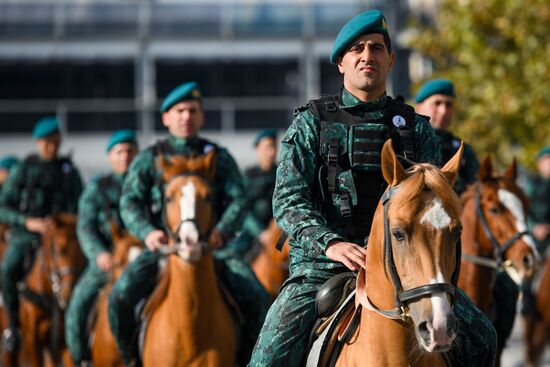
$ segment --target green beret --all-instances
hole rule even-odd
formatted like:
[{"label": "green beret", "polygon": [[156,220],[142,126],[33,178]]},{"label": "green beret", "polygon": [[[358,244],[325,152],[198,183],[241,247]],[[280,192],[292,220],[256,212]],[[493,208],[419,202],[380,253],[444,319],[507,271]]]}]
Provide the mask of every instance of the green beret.
[{"label": "green beret", "polygon": [[34,139],[40,139],[59,132],[59,123],[58,119],[54,116],[49,116],[41,119],[36,123],[33,130],[32,135]]},{"label": "green beret", "polygon": [[122,130],[118,130],[113,133],[108,141],[106,148],[106,152],[108,152],[116,145],[120,143],[132,143],[137,146],[137,141],[135,131],[127,129]]},{"label": "green beret", "polygon": [[550,155],[550,145],[549,145],[547,146],[546,146],[540,150],[537,156],[537,160],[538,159],[546,155]]},{"label": "green beret", "polygon": [[344,25],[335,39],[330,57],[330,63],[336,63],[339,56],[350,46],[352,42],[360,36],[366,34],[378,33],[389,37],[386,21],[382,12],[378,10],[371,10],[358,15],[353,18]]},{"label": "green beret", "polygon": [[12,166],[14,166],[18,161],[18,160],[15,156],[11,155],[8,155],[0,159],[0,168],[2,168],[6,170],[10,170]]},{"label": "green beret", "polygon": [[277,137],[277,130],[274,128],[267,128],[269,129],[264,129],[259,132],[254,141],[254,146],[257,146],[259,142],[263,139],[268,137],[271,138],[276,139]]},{"label": "green beret", "polygon": [[171,91],[166,97],[162,103],[160,109],[161,112],[166,112],[174,105],[182,101],[187,100],[200,100],[201,94],[198,84],[195,82],[188,82],[180,85]]},{"label": "green beret", "polygon": [[450,80],[444,79],[434,79],[426,82],[422,85],[420,89],[415,98],[415,103],[420,103],[429,97],[436,94],[441,94],[453,97],[455,97],[455,93],[453,84]]}]

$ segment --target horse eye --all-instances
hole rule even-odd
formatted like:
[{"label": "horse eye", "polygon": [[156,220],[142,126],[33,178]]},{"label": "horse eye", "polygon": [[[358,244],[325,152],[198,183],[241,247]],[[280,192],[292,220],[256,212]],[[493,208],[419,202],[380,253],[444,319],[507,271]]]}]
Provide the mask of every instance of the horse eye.
[{"label": "horse eye", "polygon": [[490,213],[494,215],[498,215],[500,213],[500,209],[497,207],[491,207],[489,210]]},{"label": "horse eye", "polygon": [[405,234],[402,230],[398,229],[392,229],[392,234],[395,240],[400,241],[400,242],[405,240]]},{"label": "horse eye", "polygon": [[171,197],[165,197],[164,201],[166,205],[167,204],[169,203],[173,200],[172,199]]}]

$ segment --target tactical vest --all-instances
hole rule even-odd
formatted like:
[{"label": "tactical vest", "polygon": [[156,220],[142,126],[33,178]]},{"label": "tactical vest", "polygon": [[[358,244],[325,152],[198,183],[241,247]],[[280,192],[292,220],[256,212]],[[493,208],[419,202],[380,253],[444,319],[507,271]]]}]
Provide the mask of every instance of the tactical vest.
[{"label": "tactical vest", "polygon": [[[531,205],[529,209],[530,214],[535,223],[550,223],[550,205],[549,201],[550,195],[550,184],[547,180],[543,180],[538,174],[532,182],[533,188],[532,194],[530,196]],[[546,239],[550,238],[549,234]]]},{"label": "tactical vest", "polygon": [[[112,174],[108,174],[98,179],[97,184],[101,198],[102,205],[106,218],[108,222],[113,221],[117,228],[124,228],[124,226],[120,215],[119,204],[119,200],[112,200],[108,193],[116,190],[119,198],[121,193],[121,189],[122,188],[118,187],[118,182],[114,178]],[[109,239],[111,237],[110,228],[109,229],[109,233],[105,233]]]},{"label": "tactical vest", "polygon": [[252,203],[252,209],[257,219],[265,225],[269,224],[273,217],[272,205],[271,203],[275,185],[275,177],[271,180],[270,176],[273,171],[263,172],[260,167],[255,167],[246,171],[246,175],[249,181],[252,183],[253,187],[247,186],[247,193],[253,202]]},{"label": "tactical vest", "polygon": [[22,180],[19,184],[19,188],[21,193],[20,212],[31,216],[44,217],[52,214],[69,211],[75,213],[77,204],[68,201],[74,196],[71,193],[71,178],[74,173],[74,165],[69,157],[63,157],[50,162],[44,162],[36,155],[31,155],[24,160],[22,168]]},{"label": "tactical vest", "polygon": [[387,97],[384,116],[377,120],[368,120],[355,116],[341,108],[339,97],[329,96],[308,102],[308,106],[320,122],[320,149],[319,154],[322,159],[318,176],[319,180],[321,210],[328,222],[344,228],[354,242],[362,243],[370,231],[371,224],[379,199],[387,186],[381,173],[381,150],[386,140],[391,138],[395,152],[411,160],[416,160],[414,148],[415,113],[412,107]]}]

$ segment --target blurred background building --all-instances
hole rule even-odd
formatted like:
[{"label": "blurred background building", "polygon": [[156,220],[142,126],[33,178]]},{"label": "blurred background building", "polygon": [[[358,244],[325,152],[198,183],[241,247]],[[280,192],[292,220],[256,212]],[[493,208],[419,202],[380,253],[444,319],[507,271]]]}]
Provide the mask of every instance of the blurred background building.
[{"label": "blurred background building", "polygon": [[167,92],[184,81],[197,80],[203,90],[206,115],[205,135],[226,146],[236,155],[241,168],[253,162],[251,138],[261,128],[276,127],[283,131],[291,123],[293,108],[324,93],[339,93],[341,78],[336,67],[327,61],[334,37],[345,22],[362,11],[376,8],[385,12],[398,61],[391,75],[388,93],[409,96],[410,74],[417,78],[429,71],[429,64],[409,52],[399,40],[403,35],[411,5],[429,10],[436,1],[362,0],[248,0],[30,0],[4,1],[0,2],[0,154],[13,153],[22,156],[35,149],[29,134],[34,124],[42,115],[55,114],[61,119],[65,135],[64,152],[72,150],[75,160],[87,177],[104,167],[104,143],[111,130],[122,128],[137,129],[143,146],[165,134],[157,108]]}]

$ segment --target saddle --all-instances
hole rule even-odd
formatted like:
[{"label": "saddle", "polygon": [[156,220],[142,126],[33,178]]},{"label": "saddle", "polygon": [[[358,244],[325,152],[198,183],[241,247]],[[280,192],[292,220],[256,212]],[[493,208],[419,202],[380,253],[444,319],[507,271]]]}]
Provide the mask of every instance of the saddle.
[{"label": "saddle", "polygon": [[307,350],[309,351],[303,365],[307,367],[330,367],[334,366],[343,344],[347,342],[355,332],[360,320],[360,308],[355,308],[355,292],[356,274],[351,272],[346,272],[335,276],[331,278],[322,285],[317,293],[315,303],[317,316],[318,318],[311,332]]}]

